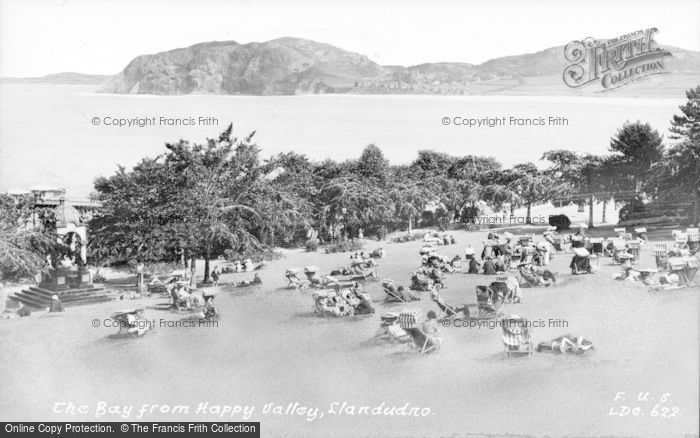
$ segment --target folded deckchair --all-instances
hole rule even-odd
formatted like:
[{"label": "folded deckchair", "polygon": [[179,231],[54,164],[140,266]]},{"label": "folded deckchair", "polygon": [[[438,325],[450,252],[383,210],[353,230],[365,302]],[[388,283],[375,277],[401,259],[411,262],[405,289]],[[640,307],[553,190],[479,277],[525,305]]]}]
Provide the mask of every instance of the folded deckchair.
[{"label": "folded deckchair", "polygon": [[506,319],[502,319],[502,341],[504,345],[505,351],[508,357],[515,355],[532,355],[533,351],[533,344],[526,319],[514,315]]}]

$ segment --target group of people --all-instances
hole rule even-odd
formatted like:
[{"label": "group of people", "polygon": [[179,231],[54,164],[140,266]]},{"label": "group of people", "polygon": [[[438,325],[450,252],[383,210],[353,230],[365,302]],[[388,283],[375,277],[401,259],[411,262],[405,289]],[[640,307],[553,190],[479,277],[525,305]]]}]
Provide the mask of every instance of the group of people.
[{"label": "group of people", "polygon": [[410,289],[420,291],[429,291],[436,285],[443,286],[444,275],[441,269],[436,267],[423,267],[411,274],[411,284]]},{"label": "group of people", "polygon": [[222,273],[248,272],[258,269],[260,269],[261,265],[255,265],[251,258],[246,259],[233,261],[231,264],[225,265],[222,269]]},{"label": "group of people", "polygon": [[421,263],[423,267],[437,268],[445,272],[454,272],[457,268],[461,267],[461,257],[458,255],[452,258],[432,252],[433,253],[426,253],[422,254]]},{"label": "group of people", "polygon": [[363,291],[360,285],[356,283],[349,289],[341,289],[314,294],[315,308],[316,313],[322,316],[329,315],[338,317],[368,314],[374,313],[374,309],[371,304],[371,299],[369,295]]}]

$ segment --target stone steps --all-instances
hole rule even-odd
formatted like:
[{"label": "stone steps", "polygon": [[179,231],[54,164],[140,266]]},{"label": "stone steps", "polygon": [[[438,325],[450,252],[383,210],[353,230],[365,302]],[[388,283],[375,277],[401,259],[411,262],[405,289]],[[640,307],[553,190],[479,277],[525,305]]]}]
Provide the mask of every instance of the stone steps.
[{"label": "stone steps", "polygon": [[60,291],[54,291],[33,286],[9,297],[16,301],[20,301],[26,305],[37,308],[50,307],[52,301],[51,297],[58,294],[64,306],[70,306],[96,303],[114,300],[116,298],[114,293],[106,291],[103,287],[89,285],[88,287],[76,289],[68,289]]}]

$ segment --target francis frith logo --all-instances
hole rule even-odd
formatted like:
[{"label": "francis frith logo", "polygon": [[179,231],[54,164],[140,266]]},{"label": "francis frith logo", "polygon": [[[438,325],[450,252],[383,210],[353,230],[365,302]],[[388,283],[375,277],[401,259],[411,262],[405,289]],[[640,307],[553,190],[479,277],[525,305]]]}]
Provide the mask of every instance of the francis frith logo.
[{"label": "francis frith logo", "polygon": [[657,28],[643,29],[608,40],[596,40],[590,37],[580,41],[573,41],[565,46],[565,56],[570,65],[563,71],[563,79],[566,85],[572,88],[577,88],[596,83],[600,84],[602,91],[607,91],[621,87],[641,78],[665,72],[664,57],[672,55],[668,51],[658,47],[654,38]]}]

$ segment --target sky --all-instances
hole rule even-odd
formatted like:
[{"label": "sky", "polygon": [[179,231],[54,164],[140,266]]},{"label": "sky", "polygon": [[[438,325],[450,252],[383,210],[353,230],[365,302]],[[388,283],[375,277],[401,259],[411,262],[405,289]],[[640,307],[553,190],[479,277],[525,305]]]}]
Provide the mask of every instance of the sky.
[{"label": "sky", "polygon": [[285,36],[305,38],[327,43],[362,54],[383,65],[408,65],[442,61],[480,63],[492,58],[533,52],[589,37],[610,38],[648,27],[658,27],[657,41],[663,44],[700,51],[700,0],[629,1],[607,0],[548,0],[534,1],[512,0],[422,0],[383,1],[361,0],[249,1],[219,0],[0,0],[0,77],[29,77],[68,71],[99,74],[113,74],[122,70],[130,60],[139,55],[164,51],[206,41],[234,40],[240,43],[263,41]]}]

